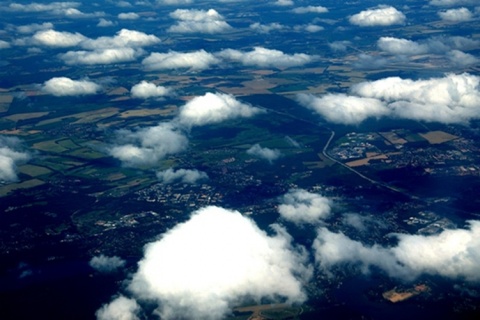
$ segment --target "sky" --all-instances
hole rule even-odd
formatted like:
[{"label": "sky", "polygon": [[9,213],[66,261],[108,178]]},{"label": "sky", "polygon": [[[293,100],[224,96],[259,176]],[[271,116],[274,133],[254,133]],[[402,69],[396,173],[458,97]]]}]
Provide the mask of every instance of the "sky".
[{"label": "sky", "polygon": [[[191,132],[231,121],[248,121],[269,113],[262,108],[244,101],[242,95],[203,85],[200,78],[218,77],[227,81],[246,74],[257,80],[270,71],[286,77],[293,73],[339,68],[371,77],[358,77],[339,86],[319,83],[298,92],[284,94],[301,109],[310,111],[313,121],[355,128],[370,119],[396,119],[467,126],[480,118],[480,32],[480,4],[474,0],[352,1],[264,0],[149,0],[127,1],[99,0],[95,1],[3,1],[0,5],[0,64],[3,68],[0,95],[10,92],[17,99],[32,99],[32,112],[43,111],[35,102],[35,97],[50,97],[61,108],[73,108],[71,101],[105,100],[109,93],[119,87],[127,88],[125,96],[135,106],[156,106],[171,98],[180,101],[173,117],[140,126],[115,128],[109,141],[105,141],[100,151],[116,160],[120,167],[153,170],[160,184],[209,182],[210,176],[201,170],[189,168],[159,168],[160,161],[191,149]],[[335,213],[336,200],[301,188],[293,188],[276,200],[278,220],[265,231],[245,213],[234,209],[211,206],[192,212],[188,220],[179,224],[144,247],[144,254],[133,274],[127,277],[117,293],[95,312],[98,320],[139,319],[144,316],[145,306],[154,303],[153,314],[162,319],[220,319],[230,314],[234,307],[248,301],[276,301],[299,304],[308,300],[307,285],[317,271],[328,275],[337,267],[354,266],[364,275],[378,269],[392,279],[412,281],[426,274],[472,283],[480,282],[480,222],[473,219],[460,228],[445,230],[435,235],[392,234],[395,245],[367,244],[329,227],[329,220]],[[0,134],[0,181],[5,184],[19,181],[18,166],[40,155],[19,136]],[[255,142],[244,149],[246,155],[272,166],[285,156],[280,150]],[[121,272],[126,263],[122,257],[99,255],[91,257],[90,266],[100,273]],[[381,227],[372,218],[354,213],[344,213],[344,224],[362,231]],[[307,244],[296,243],[288,228],[309,228],[314,234]],[[129,71],[133,76],[122,76],[117,70]],[[171,81],[172,77],[191,81]]]}]

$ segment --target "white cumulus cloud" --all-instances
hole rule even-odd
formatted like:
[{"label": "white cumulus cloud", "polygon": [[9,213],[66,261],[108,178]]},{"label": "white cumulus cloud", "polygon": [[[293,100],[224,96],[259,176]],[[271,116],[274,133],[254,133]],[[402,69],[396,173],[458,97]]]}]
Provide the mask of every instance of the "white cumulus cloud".
[{"label": "white cumulus cloud", "polygon": [[46,23],[38,24],[39,23],[34,23],[26,25],[17,26],[16,29],[17,32],[25,34],[33,33],[38,31],[45,30],[53,29],[53,24],[49,22],[44,22]]},{"label": "white cumulus cloud", "polygon": [[179,182],[189,184],[194,184],[201,180],[208,179],[208,175],[204,172],[196,170],[186,169],[181,169],[175,170],[171,168],[166,170],[157,172],[156,176],[163,183],[167,184],[179,181]]},{"label": "white cumulus cloud", "polygon": [[199,126],[217,123],[236,118],[246,118],[262,112],[262,110],[239,101],[232,95],[219,93],[206,93],[205,95],[196,97],[191,100],[181,107],[178,117],[178,121],[182,124],[188,127],[195,126]]},{"label": "white cumulus cloud", "polygon": [[92,81],[86,80],[73,80],[67,77],[54,77],[49,80],[45,81],[42,87],[42,91],[55,96],[74,96],[95,94],[101,90],[101,86]]},{"label": "white cumulus cloud", "polygon": [[130,299],[123,296],[120,296],[115,298],[112,302],[104,306],[96,312],[96,316],[98,320],[137,320],[141,319],[136,315],[140,311],[140,307],[134,299]]},{"label": "white cumulus cloud", "polygon": [[0,181],[13,182],[18,180],[17,173],[17,165],[25,162],[30,159],[30,154],[26,152],[22,151],[20,140],[18,138],[10,137],[0,136]]},{"label": "white cumulus cloud", "polygon": [[247,150],[247,154],[266,160],[270,163],[271,163],[276,160],[282,155],[280,151],[276,149],[272,149],[264,147],[262,147],[258,144],[255,144]]},{"label": "white cumulus cloud", "polygon": [[145,99],[165,96],[171,93],[170,89],[163,86],[158,86],[151,82],[145,81],[141,81],[141,82],[133,86],[130,91],[132,96],[132,97],[137,98]]},{"label": "white cumulus cloud", "polygon": [[354,15],[349,18],[349,22],[354,25],[365,27],[372,26],[388,26],[392,25],[403,24],[406,18],[404,14],[393,7],[389,6],[379,6],[379,7],[362,11],[359,13]]},{"label": "white cumulus cloud", "polygon": [[167,53],[152,53],[141,62],[147,70],[181,69],[200,70],[208,69],[213,65],[219,64],[220,60],[213,55],[203,50],[191,52],[186,53],[171,51]]},{"label": "white cumulus cloud", "polygon": [[79,2],[54,2],[46,4],[42,3],[33,2],[28,4],[22,4],[13,2],[9,6],[10,9],[16,11],[31,12],[35,12],[56,11],[65,9],[74,8],[79,6],[82,4]]},{"label": "white cumulus cloud", "polygon": [[383,51],[395,55],[412,55],[425,54],[430,50],[427,44],[420,44],[414,41],[409,40],[400,38],[390,37],[381,37],[377,42],[377,46]]},{"label": "white cumulus cloud", "polygon": [[305,7],[298,7],[293,9],[292,12],[299,14],[312,13],[324,13],[328,12],[328,9],[326,7],[320,6],[307,6]]},{"label": "white cumulus cloud", "polygon": [[135,60],[142,52],[128,47],[123,48],[112,48],[102,49],[91,51],[79,50],[81,51],[69,51],[63,54],[58,55],[66,64],[71,65],[84,65],[107,64],[126,62]]},{"label": "white cumulus cloud", "polygon": [[278,207],[278,211],[283,219],[290,221],[296,224],[302,224],[306,223],[311,224],[316,224],[330,216],[332,203],[329,199],[318,194],[309,192],[303,189],[292,189],[280,199],[281,204]]},{"label": "white cumulus cloud", "polygon": [[168,155],[174,154],[182,151],[186,149],[188,144],[188,140],[182,132],[169,123],[160,123],[159,125],[151,127],[141,128],[134,131],[128,130],[118,130],[116,145],[109,148],[108,153],[115,158],[121,161],[124,166],[129,167],[151,166],[156,164]]},{"label": "white cumulus cloud", "polygon": [[89,39],[83,42],[82,42],[81,46],[85,49],[96,50],[108,48],[121,48],[125,47],[138,48],[154,45],[160,43],[160,39],[154,35],[144,33],[139,31],[126,29],[119,30],[114,37],[103,36],[95,39]]},{"label": "white cumulus cloud", "polygon": [[0,40],[0,49],[6,49],[11,47],[10,43],[6,41],[2,40]]},{"label": "white cumulus cloud", "polygon": [[231,30],[232,28],[216,10],[212,9],[207,10],[187,9],[177,9],[169,15],[173,18],[179,21],[176,24],[170,27],[167,31],[177,33],[206,33],[211,34],[222,33]]},{"label": "white cumulus cloud", "polygon": [[473,13],[468,9],[464,7],[456,9],[451,9],[443,11],[438,12],[439,17],[444,21],[451,22],[462,22],[469,21],[473,19]]},{"label": "white cumulus cloud", "polygon": [[257,22],[250,25],[249,28],[256,32],[261,33],[265,33],[263,34],[269,33],[272,31],[277,31],[282,30],[286,28],[285,26],[278,23],[262,24],[261,24]]},{"label": "white cumulus cloud", "polygon": [[[179,224],[162,236],[158,241],[148,244],[145,248],[144,258],[139,262],[139,267],[127,287],[137,301],[148,301],[158,303],[158,308],[154,311],[163,319],[221,319],[230,313],[233,307],[239,305],[246,299],[278,301],[284,301],[288,303],[301,303],[307,299],[303,287],[303,282],[311,277],[311,270],[306,265],[305,251],[292,245],[290,236],[280,226],[273,226],[276,235],[269,236],[250,219],[237,212],[217,207],[206,207],[194,213],[187,222]],[[106,305],[101,310],[107,309],[111,305]]]},{"label": "white cumulus cloud", "polygon": [[136,20],[140,18],[140,17],[137,13],[131,12],[127,12],[129,13],[119,13],[117,17],[121,20]]},{"label": "white cumulus cloud", "polygon": [[291,55],[283,53],[282,51],[269,49],[261,47],[256,47],[251,51],[247,52],[231,49],[225,49],[216,54],[217,56],[229,61],[239,62],[246,66],[268,67],[279,68],[285,68],[301,66],[309,63],[317,59],[318,57],[301,53],[296,53]]},{"label": "white cumulus cloud", "polygon": [[79,33],[61,32],[50,29],[48,30],[42,30],[35,33],[32,38],[33,43],[40,45],[54,47],[70,47],[75,46],[79,44],[87,39],[86,37]]},{"label": "white cumulus cloud", "polygon": [[125,260],[115,256],[110,257],[102,254],[103,255],[95,256],[90,260],[89,265],[94,269],[100,272],[105,273],[111,273],[116,271],[119,269],[124,267],[126,263]]}]

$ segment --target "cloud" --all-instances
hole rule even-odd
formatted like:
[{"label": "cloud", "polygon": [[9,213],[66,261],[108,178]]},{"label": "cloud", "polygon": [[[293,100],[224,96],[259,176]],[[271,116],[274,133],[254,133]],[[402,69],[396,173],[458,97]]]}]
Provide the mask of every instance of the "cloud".
[{"label": "cloud", "polygon": [[274,2],[274,5],[281,6],[293,6],[294,4],[295,3],[291,0],[278,0]]},{"label": "cloud", "polygon": [[208,179],[208,175],[204,172],[196,170],[184,169],[175,170],[170,168],[166,170],[157,172],[157,178],[162,182],[166,184],[172,183],[178,181],[182,183],[189,184],[194,184],[201,180]]},{"label": "cloud", "polygon": [[75,46],[79,44],[87,39],[86,37],[79,33],[61,32],[50,29],[51,30],[44,30],[36,32],[33,36],[32,40],[34,44],[52,47],[70,47]]},{"label": "cloud", "polygon": [[13,182],[18,180],[17,173],[17,165],[25,162],[30,159],[30,154],[26,152],[22,151],[20,140],[17,138],[0,136],[0,181]]},{"label": "cloud", "polygon": [[171,13],[170,12],[170,17],[179,21],[174,25],[170,27],[167,31],[177,33],[206,33],[213,34],[226,32],[232,29],[232,28],[216,10],[210,8],[209,11],[192,9],[178,9]]},{"label": "cloud", "polygon": [[468,54],[458,50],[452,50],[447,53],[447,57],[452,63],[454,65],[458,67],[465,67],[478,64],[480,60],[474,56],[470,54]]},{"label": "cloud", "polygon": [[32,2],[34,3],[27,4],[11,3],[9,6],[10,9],[15,11],[32,12],[37,12],[56,11],[64,9],[74,8],[79,6],[82,4],[79,2],[54,2],[47,4]]},{"label": "cloud", "polygon": [[344,94],[329,94],[319,97],[309,94],[299,94],[297,97],[297,101],[302,105],[313,110],[323,116],[329,122],[345,124],[358,124],[370,117],[376,117],[378,118],[389,114],[389,111],[383,103],[377,99],[353,96],[349,96]]},{"label": "cloud", "polygon": [[186,68],[193,70],[202,70],[210,68],[211,65],[215,65],[220,63],[220,60],[213,55],[203,50],[193,52],[185,53],[172,51],[165,53],[152,53],[141,62],[147,70],[183,69]]},{"label": "cloud", "polygon": [[262,47],[255,47],[253,51],[247,52],[231,49],[226,49],[216,54],[217,56],[230,61],[239,62],[246,66],[284,68],[302,66],[311,62],[317,59],[317,57],[305,54],[297,53],[290,55],[278,50],[267,49]]},{"label": "cloud", "polygon": [[125,47],[138,48],[154,45],[160,43],[160,39],[154,35],[144,33],[139,31],[126,29],[122,29],[117,32],[115,36],[109,37],[104,36],[96,39],[88,39],[81,43],[81,46],[85,49],[97,50],[101,49],[112,48],[121,48]]},{"label": "cloud", "polygon": [[281,204],[278,207],[278,211],[283,219],[290,221],[296,224],[301,224],[305,223],[312,224],[316,224],[330,216],[332,203],[329,199],[318,194],[312,193],[302,189],[292,189],[280,199]]},{"label": "cloud", "polygon": [[193,3],[193,0],[157,0],[156,2],[160,4],[171,5],[184,5]]},{"label": "cloud", "polygon": [[316,260],[319,266],[327,272],[333,265],[342,264],[352,264],[358,266],[365,273],[369,272],[373,266],[379,268],[392,277],[411,280],[423,274],[437,275],[449,278],[458,278],[470,281],[479,281],[480,277],[477,266],[480,262],[480,221],[469,221],[469,227],[465,229],[457,229],[445,230],[437,235],[427,236],[400,234],[393,235],[398,239],[398,244],[391,247],[383,247],[379,245],[367,246],[358,241],[354,241],[341,233],[334,233],[324,228],[318,229],[318,235],[313,245]]},{"label": "cloud", "polygon": [[130,299],[123,296],[119,296],[107,305],[105,305],[95,313],[98,320],[139,320],[137,314],[140,310],[140,307],[134,299]]},{"label": "cloud", "polygon": [[325,30],[324,29],[324,27],[318,25],[312,24],[309,24],[305,25],[299,25],[294,27],[294,30],[299,31],[304,31],[302,30],[312,33],[314,33]]},{"label": "cloud", "polygon": [[131,12],[127,12],[129,13],[119,13],[117,17],[121,20],[136,20],[140,18],[140,17],[137,13]]},{"label": "cloud", "polygon": [[234,96],[228,94],[216,93],[206,93],[205,95],[195,97],[180,108],[178,119],[180,123],[189,127],[194,126],[201,126],[209,124],[213,124],[236,118],[247,118],[259,113],[264,112],[260,109],[236,100]]},{"label": "cloud", "polygon": [[271,163],[275,160],[276,160],[282,155],[280,151],[276,149],[265,148],[260,146],[259,144],[255,144],[245,152],[247,152],[247,154],[266,160],[270,163]]},{"label": "cloud", "polygon": [[121,161],[124,166],[131,167],[152,166],[158,164],[159,161],[169,155],[183,151],[187,148],[188,142],[187,138],[179,130],[169,123],[160,123],[159,125],[151,127],[141,128],[134,131],[126,130],[121,130],[117,131],[117,139],[116,144],[108,149],[108,153],[115,158]]},{"label": "cloud", "polygon": [[84,65],[107,64],[126,62],[135,60],[142,52],[128,47],[123,48],[111,48],[103,49],[92,51],[86,51],[82,50],[78,51],[69,51],[63,54],[60,54],[59,57],[68,65]]},{"label": "cloud", "polygon": [[25,34],[33,33],[39,31],[53,29],[53,24],[49,22],[44,22],[46,23],[38,24],[39,23],[34,23],[26,25],[18,26],[16,27],[16,31],[20,33]]},{"label": "cloud", "polygon": [[106,27],[113,26],[116,24],[113,21],[104,19],[105,18],[100,18],[100,19],[97,25],[99,27]]},{"label": "cloud", "polygon": [[0,40],[0,49],[6,49],[11,47],[10,43],[6,42],[8,41]]},{"label": "cloud", "polygon": [[478,4],[477,0],[432,0],[428,3],[431,5],[436,6],[454,6],[461,5]]},{"label": "cloud", "polygon": [[277,31],[285,29],[286,27],[278,23],[272,23],[265,25],[266,24],[261,24],[257,22],[250,25],[249,28],[259,33],[265,33],[263,34],[269,33],[272,31]]},{"label": "cloud", "polygon": [[428,53],[430,49],[427,44],[420,44],[414,41],[409,40],[405,39],[390,37],[381,37],[377,42],[377,46],[383,51],[393,55],[415,55]]},{"label": "cloud", "polygon": [[333,42],[328,44],[331,50],[336,51],[346,51],[349,46],[351,46],[351,42],[349,41],[345,41],[335,41]]},{"label": "cloud", "polygon": [[357,25],[362,27],[375,26],[387,26],[399,24],[404,24],[406,18],[404,14],[393,7],[389,6],[379,6],[379,7],[371,9],[366,10],[354,15],[349,18],[349,22],[354,25]]},{"label": "cloud", "polygon": [[125,260],[115,256],[111,257],[106,256],[102,254],[103,255],[93,257],[90,261],[89,264],[91,267],[97,271],[104,273],[110,273],[115,272],[119,269],[124,267],[126,263]]},{"label": "cloud", "polygon": [[65,77],[54,77],[49,80],[45,81],[42,87],[42,91],[55,96],[74,96],[96,94],[100,89],[101,91],[101,86],[91,81],[87,80],[73,80],[69,78]]},{"label": "cloud", "polygon": [[145,99],[156,97],[160,97],[165,96],[171,93],[170,89],[162,86],[158,86],[153,83],[145,81],[143,81],[133,86],[130,91],[132,96],[132,97],[136,98]]},{"label": "cloud", "polygon": [[462,22],[469,21],[473,19],[473,15],[471,11],[464,7],[456,9],[451,9],[444,11],[442,11],[438,12],[439,17],[444,21],[451,22]]},{"label": "cloud", "polygon": [[347,124],[357,124],[370,117],[377,117],[386,116],[431,122],[452,123],[464,124],[473,119],[478,119],[480,115],[480,94],[479,89],[480,77],[464,73],[459,75],[449,74],[442,78],[434,78],[426,80],[414,80],[392,77],[369,82],[358,83],[350,89],[351,95],[339,94],[328,94],[320,97],[304,94],[298,95],[297,99],[301,105],[313,109],[331,122]]},{"label": "cloud", "polygon": [[[128,285],[128,289],[138,301],[148,301],[157,303],[158,307],[155,313],[163,319],[221,319],[228,315],[233,307],[241,304],[245,299],[277,301],[285,301],[289,303],[301,303],[307,299],[302,283],[310,278],[312,272],[306,265],[305,250],[293,247],[291,237],[278,225],[273,226],[275,234],[271,236],[258,228],[254,221],[237,212],[217,207],[206,207],[195,212],[187,222],[179,224],[162,236],[158,241],[148,244],[145,248],[144,258],[139,262],[139,267]],[[107,304],[102,310],[111,307]]]},{"label": "cloud", "polygon": [[306,7],[299,7],[292,9],[292,13],[293,12],[297,14],[314,13],[325,13],[329,12],[327,8],[322,6],[308,6]]}]

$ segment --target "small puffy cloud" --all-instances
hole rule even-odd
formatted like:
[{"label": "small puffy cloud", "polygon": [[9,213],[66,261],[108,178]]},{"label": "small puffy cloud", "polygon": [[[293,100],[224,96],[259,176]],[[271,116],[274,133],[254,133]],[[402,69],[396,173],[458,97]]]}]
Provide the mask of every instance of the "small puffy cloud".
[{"label": "small puffy cloud", "polygon": [[2,40],[0,40],[0,49],[6,49],[11,47],[10,43],[6,41]]},{"label": "small puffy cloud", "polygon": [[97,12],[89,13],[85,13],[75,8],[67,8],[58,13],[60,13],[66,16],[66,17],[75,19],[78,18],[87,18],[100,17],[105,16],[105,13],[103,12]]},{"label": "small puffy cloud", "polygon": [[354,15],[349,18],[349,22],[354,25],[357,25],[362,27],[375,26],[387,26],[400,24],[404,24],[406,18],[404,14],[393,7],[389,6],[379,6],[379,7],[371,9],[366,10]]},{"label": "small puffy cloud", "polygon": [[115,272],[119,269],[124,267],[126,263],[125,260],[115,256],[111,257],[110,257],[103,255],[99,255],[101,256],[96,256],[91,259],[89,263],[90,266],[97,271],[104,273],[110,273]]},{"label": "small puffy cloud", "polygon": [[302,105],[313,110],[323,116],[329,122],[345,124],[358,124],[370,117],[376,117],[378,118],[389,114],[389,110],[382,102],[377,100],[377,99],[353,96],[349,96],[344,94],[329,94],[319,97],[309,94],[299,94],[297,97],[297,101]]},{"label": "small puffy cloud", "polygon": [[468,54],[458,50],[453,50],[449,52],[448,52],[446,56],[452,63],[454,65],[458,67],[465,67],[477,64],[480,62],[480,60],[476,57],[470,54]]},{"label": "small puffy cloud", "polygon": [[152,53],[141,62],[147,70],[181,69],[200,70],[208,69],[212,65],[216,65],[220,63],[220,60],[211,54],[202,49],[198,51],[185,53],[171,51],[167,53]]},{"label": "small puffy cloud", "polygon": [[229,94],[215,93],[206,93],[205,95],[196,97],[191,100],[181,107],[178,117],[180,123],[189,127],[194,126],[199,126],[218,123],[235,118],[246,118],[262,112],[263,110],[241,102],[235,99],[235,97]]},{"label": "small puffy cloud", "polygon": [[329,199],[318,194],[312,193],[302,189],[292,189],[280,199],[281,204],[278,207],[278,211],[283,219],[290,221],[296,224],[301,224],[306,223],[311,224],[315,224],[329,217],[331,213],[331,207],[332,203]]},{"label": "small puffy cloud", "polygon": [[193,0],[157,0],[156,2],[160,4],[171,5],[184,5],[193,3]]},{"label": "small puffy cloud", "polygon": [[140,18],[140,17],[137,13],[131,12],[127,12],[129,13],[121,13],[117,15],[118,19],[123,20],[136,20]]},{"label": "small puffy cloud", "polygon": [[157,172],[156,176],[162,183],[168,184],[179,181],[179,182],[187,184],[194,184],[201,180],[208,179],[208,175],[204,172],[196,170],[184,169],[175,170],[170,168],[166,170]]},{"label": "small puffy cloud", "polygon": [[86,80],[73,80],[67,77],[54,77],[49,80],[45,81],[42,87],[42,91],[55,96],[71,96],[88,95],[95,94],[101,90],[101,86],[92,81]]},{"label": "small puffy cloud", "polygon": [[132,48],[126,47],[122,48],[110,48],[91,51],[86,51],[82,50],[78,51],[69,51],[63,54],[58,55],[66,64],[71,65],[84,65],[107,64],[126,62],[135,60],[142,52]]},{"label": "small puffy cloud", "polygon": [[247,154],[266,160],[270,163],[271,163],[275,160],[276,160],[282,155],[280,151],[276,149],[272,149],[264,147],[262,147],[258,144],[255,144],[245,152],[247,152]]},{"label": "small puffy cloud", "polygon": [[381,37],[377,42],[377,46],[383,51],[393,55],[415,55],[428,53],[429,49],[428,45],[424,44],[420,44],[416,42],[409,40],[400,38],[388,37]]},{"label": "small puffy cloud", "polygon": [[79,33],[61,32],[50,29],[51,30],[43,30],[37,32],[33,35],[32,40],[34,44],[52,47],[70,47],[75,46],[79,44],[87,39],[86,37]]},{"label": "small puffy cloud", "polygon": [[312,24],[308,24],[306,25],[302,25],[296,26],[295,25],[294,30],[299,31],[306,31],[312,33],[314,33],[325,30],[324,29],[324,27],[318,25]]},{"label": "small puffy cloud", "polygon": [[464,7],[456,9],[451,9],[443,11],[438,12],[439,17],[444,21],[451,22],[462,22],[469,21],[473,19],[473,13],[468,9]]},{"label": "small puffy cloud", "polygon": [[188,144],[188,139],[179,130],[169,123],[161,123],[157,126],[142,128],[134,131],[126,130],[119,130],[117,133],[117,139],[116,144],[108,149],[108,153],[115,158],[121,161],[124,166],[131,167],[152,166],[158,164],[159,161],[169,155],[178,153],[185,150]]},{"label": "small puffy cloud", "polygon": [[47,4],[32,2],[34,3],[27,4],[11,3],[9,6],[10,9],[15,11],[30,12],[37,12],[56,11],[73,8],[80,6],[82,4],[79,2],[54,2]]},{"label": "small puffy cloud", "polygon": [[170,89],[162,86],[158,86],[153,83],[145,81],[143,81],[133,86],[130,91],[132,96],[132,97],[137,98],[144,99],[160,97],[168,95],[171,91]]},{"label": "small puffy cloud", "polygon": [[342,264],[352,264],[357,266],[365,273],[369,272],[372,267],[378,267],[392,277],[408,280],[412,280],[423,274],[436,275],[456,279],[460,278],[469,281],[479,281],[480,277],[477,266],[480,262],[480,221],[470,221],[468,229],[457,229],[445,230],[437,235],[427,236],[403,234],[394,235],[398,240],[398,244],[392,247],[383,247],[379,245],[367,246],[358,241],[353,240],[341,233],[334,233],[324,228],[318,229],[318,235],[313,245],[316,260],[319,266],[327,272],[333,265]]},{"label": "small puffy cloud", "polygon": [[18,164],[24,163],[30,159],[29,153],[22,151],[20,140],[17,138],[0,136],[0,181],[13,182],[18,180],[17,173],[16,169]]},{"label": "small puffy cloud", "polygon": [[351,42],[349,41],[343,40],[345,41],[335,41],[331,43],[328,44],[331,50],[336,51],[346,51],[349,46],[351,46]]},{"label": "small puffy cloud", "polygon": [[121,48],[125,47],[138,48],[154,45],[160,43],[160,39],[154,35],[144,33],[139,31],[126,29],[122,29],[117,32],[115,36],[109,37],[104,36],[96,39],[88,39],[81,43],[81,46],[86,49],[96,50],[110,48]]},{"label": "small puffy cloud", "polygon": [[434,78],[426,80],[414,80],[392,77],[369,82],[358,83],[350,89],[351,95],[341,94],[329,94],[319,97],[303,94],[297,96],[299,103],[304,106],[312,109],[321,115],[330,122],[348,124],[357,124],[370,117],[377,117],[387,116],[421,121],[464,124],[471,120],[480,118],[480,93],[479,89],[480,77],[464,73],[459,75],[449,74],[442,78]]},{"label": "small puffy cloud", "polygon": [[53,29],[53,24],[49,22],[46,22],[41,24],[35,23],[19,26],[16,27],[16,31],[23,34],[28,34],[33,33],[39,31]]},{"label": "small puffy cloud", "polygon": [[274,3],[274,5],[281,6],[293,6],[294,4],[293,0],[276,0]]},{"label": "small puffy cloud", "polygon": [[298,7],[293,9],[292,12],[293,12],[297,14],[316,13],[324,13],[328,12],[328,9],[326,7],[320,6],[309,6],[305,7]]},{"label": "small puffy cloud", "polygon": [[436,6],[444,6],[448,7],[451,6],[466,5],[473,4],[471,5],[478,4],[477,0],[432,0],[428,3],[431,5]]},{"label": "small puffy cloud", "polygon": [[98,23],[97,24],[98,27],[108,27],[113,26],[116,24],[113,21],[102,18],[100,18]]},{"label": "small puffy cloud", "polygon": [[255,47],[253,51],[247,52],[231,49],[225,49],[216,54],[219,57],[228,60],[241,63],[246,66],[268,67],[279,68],[285,68],[301,66],[312,62],[317,59],[317,57],[301,53],[296,53],[292,55],[286,54],[281,51],[269,49],[261,47]]},{"label": "small puffy cloud", "polygon": [[175,25],[171,26],[167,31],[177,33],[207,33],[211,34],[222,33],[231,30],[232,28],[216,10],[212,9],[207,10],[187,9],[178,9],[171,13],[170,12],[170,17],[179,21]]},{"label": "small puffy cloud", "polygon": [[140,307],[134,299],[130,299],[123,296],[119,296],[112,301],[108,304],[103,306],[96,313],[97,320],[137,320],[141,319],[136,315],[140,311]]},{"label": "small puffy cloud", "polygon": [[139,267],[127,287],[138,301],[147,301],[156,303],[159,307],[154,311],[163,319],[221,319],[228,315],[233,307],[239,305],[247,299],[255,301],[266,300],[290,303],[301,303],[307,299],[302,283],[310,278],[312,272],[306,265],[305,251],[291,245],[291,237],[280,226],[273,226],[275,234],[270,236],[256,225],[254,221],[237,212],[217,207],[207,207],[196,211],[188,221],[177,225],[161,237],[158,241],[148,244],[145,248],[144,258],[139,262]]},{"label": "small puffy cloud", "polygon": [[286,27],[278,23],[272,23],[265,25],[266,24],[261,24],[257,22],[250,25],[249,28],[256,32],[261,33],[265,33],[263,34],[269,33],[272,31],[277,31],[285,29]]}]

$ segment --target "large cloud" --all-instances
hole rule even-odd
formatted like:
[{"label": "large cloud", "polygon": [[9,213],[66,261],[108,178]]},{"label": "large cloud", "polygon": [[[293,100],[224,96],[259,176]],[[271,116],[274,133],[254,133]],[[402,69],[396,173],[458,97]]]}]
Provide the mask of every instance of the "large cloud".
[{"label": "large cloud", "polygon": [[433,122],[452,123],[466,123],[472,119],[480,119],[480,94],[479,89],[480,77],[465,73],[460,75],[449,74],[442,78],[434,78],[427,80],[413,80],[394,77],[368,82],[364,82],[354,85],[350,90],[352,95],[338,94],[330,94],[320,97],[303,94],[298,96],[298,100],[301,104],[314,110],[325,117],[329,121],[337,123],[352,124],[359,123],[369,117],[388,116]]},{"label": "large cloud", "polygon": [[302,189],[292,189],[280,199],[281,203],[278,207],[278,211],[283,219],[290,221],[296,224],[304,224],[302,223],[316,224],[330,216],[332,203],[329,199],[318,194],[309,192]]},{"label": "large cloud", "polygon": [[364,27],[371,26],[387,26],[399,24],[403,24],[406,18],[404,14],[393,7],[389,6],[379,6],[379,7],[371,9],[366,10],[354,15],[349,18],[349,22],[352,24]]},{"label": "large cloud", "polygon": [[[228,315],[232,307],[241,304],[245,297],[260,302],[261,299],[282,300],[288,303],[300,303],[307,299],[301,283],[310,277],[310,270],[306,268],[304,251],[292,247],[290,236],[278,226],[274,226],[275,236],[270,236],[258,228],[252,220],[243,216],[238,212],[216,207],[207,207],[198,211],[186,222],[176,226],[157,241],[146,246],[144,258],[139,263],[138,269],[127,288],[138,301],[150,301],[158,303],[157,313],[163,319],[220,319]],[[102,310],[110,307],[106,305]]]},{"label": "large cloud", "polygon": [[201,180],[208,179],[208,175],[204,172],[196,170],[186,169],[181,169],[175,170],[170,168],[166,170],[157,172],[156,176],[163,183],[167,184],[179,181],[179,182],[189,184],[194,184]]},{"label": "large cloud", "polygon": [[17,181],[18,177],[17,176],[16,169],[18,164],[23,163],[30,159],[30,155],[26,152],[22,151],[20,147],[20,140],[16,138],[12,137],[8,137],[0,136],[0,181],[10,182]]},{"label": "large cloud", "polygon": [[377,46],[383,51],[395,55],[413,55],[424,54],[428,52],[429,48],[427,44],[421,44],[414,41],[409,40],[400,38],[390,37],[381,37],[377,42]]},{"label": "large cloud", "polygon": [[86,95],[95,94],[101,90],[101,86],[92,81],[86,80],[73,80],[67,77],[54,77],[49,80],[45,81],[42,87],[42,91],[55,96],[71,96]]},{"label": "large cloud", "polygon": [[359,266],[363,272],[368,272],[373,267],[378,267],[391,276],[408,280],[412,280],[423,274],[438,275],[451,278],[460,278],[469,281],[480,281],[478,266],[480,262],[480,221],[469,221],[469,229],[461,229],[445,230],[438,235],[426,236],[402,234],[395,235],[398,239],[398,244],[392,247],[383,247],[379,245],[367,246],[357,241],[351,239],[341,233],[334,233],[324,228],[319,229],[318,236],[313,245],[316,260],[320,267],[327,271],[334,265],[347,263]]},{"label": "large cloud", "polygon": [[178,121],[182,124],[188,126],[199,126],[217,123],[236,118],[243,117],[250,117],[263,111],[260,109],[236,100],[234,96],[228,94],[216,93],[207,93],[203,96],[199,96],[194,98],[180,108],[180,112],[178,116]]},{"label": "large cloud", "polygon": [[443,11],[438,12],[439,17],[443,20],[449,22],[463,22],[472,20],[473,16],[472,12],[463,6],[462,8],[455,9],[451,9]]},{"label": "large cloud", "polygon": [[163,86],[158,86],[155,84],[151,82],[145,81],[141,81],[141,82],[133,86],[130,91],[132,96],[132,97],[136,98],[145,99],[151,98],[162,97],[167,95],[171,93],[170,89]]},{"label": "large cloud", "polygon": [[258,144],[255,144],[245,152],[247,152],[247,154],[266,160],[270,163],[277,159],[282,155],[280,151],[276,149],[272,149],[264,147],[262,147]]},{"label": "large cloud", "polygon": [[228,31],[232,28],[216,10],[212,9],[207,10],[185,9],[177,9],[169,15],[179,21],[167,30],[168,32],[183,33],[207,33],[211,34],[222,33]]},{"label": "large cloud", "polygon": [[34,34],[32,38],[33,43],[35,44],[53,47],[70,47],[75,46],[88,38],[79,33],[61,32],[50,29],[51,30],[45,30],[39,31]]},{"label": "large cloud", "polygon": [[108,151],[110,155],[122,161],[123,165],[129,167],[151,166],[156,164],[168,155],[174,154],[185,150],[189,142],[182,132],[169,123],[162,123],[153,127],[142,128],[135,131],[125,130],[119,130],[117,133],[117,141],[115,146],[110,147]]},{"label": "large cloud", "polygon": [[146,58],[142,62],[146,69],[151,70],[178,69],[182,69],[187,68],[193,70],[202,70],[210,68],[210,66],[218,64],[221,61],[213,55],[203,50],[193,52],[183,53],[173,51],[166,53],[152,53]]},{"label": "large cloud", "polygon": [[94,39],[89,39],[85,41],[81,44],[83,48],[88,49],[95,50],[109,48],[118,48],[127,47],[136,48],[154,45],[160,43],[160,39],[154,35],[144,33],[139,31],[126,29],[122,29],[117,32],[115,36],[111,37],[104,36]]},{"label": "large cloud", "polygon": [[242,63],[243,65],[248,66],[284,68],[302,66],[311,62],[317,59],[318,57],[300,53],[296,53],[292,55],[286,54],[281,51],[269,49],[261,47],[255,47],[254,50],[247,52],[231,49],[224,49],[216,55],[224,59]]}]

